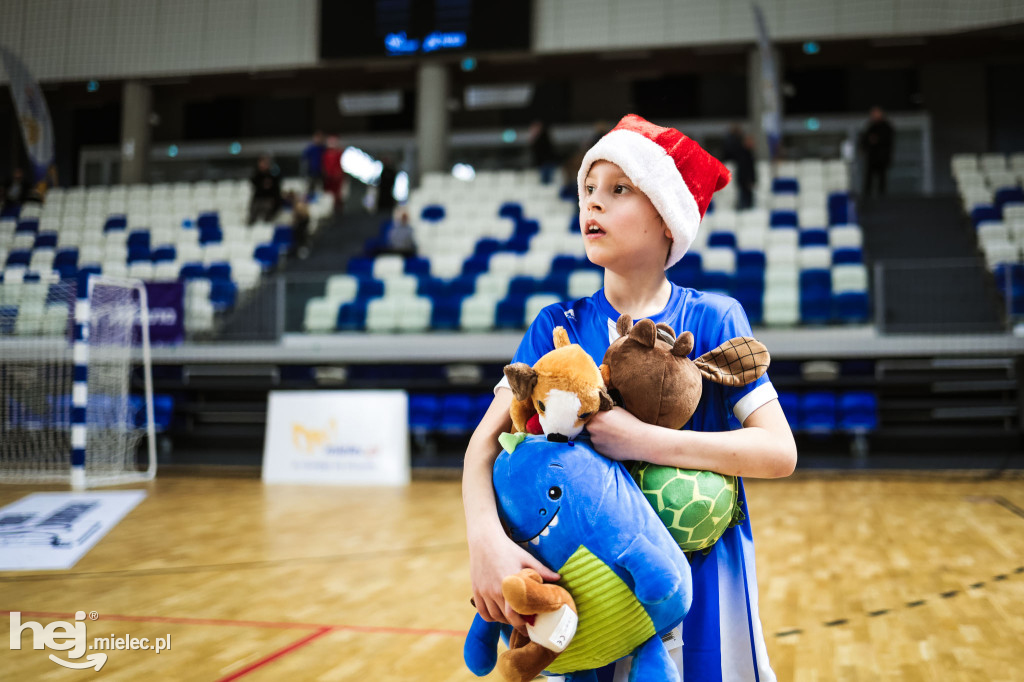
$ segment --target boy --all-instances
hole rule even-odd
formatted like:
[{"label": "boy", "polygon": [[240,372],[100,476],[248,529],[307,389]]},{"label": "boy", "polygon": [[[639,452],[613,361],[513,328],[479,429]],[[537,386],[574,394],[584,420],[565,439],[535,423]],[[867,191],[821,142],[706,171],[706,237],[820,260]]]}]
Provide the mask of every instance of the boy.
[{"label": "boy", "polygon": [[[532,364],[552,347],[552,327],[559,325],[599,363],[616,333],[614,324],[621,313],[668,323],[678,333],[692,331],[695,341],[693,358],[736,336],[750,335],[749,322],[735,299],[676,286],[667,280],[663,271],[678,261],[690,246],[712,194],[730,179],[724,166],[679,131],[659,127],[630,114],[588,151],[579,170],[580,222],[588,259],[605,269],[604,288],[588,298],[547,307],[535,319],[515,354],[514,361]],[[687,427],[679,432],[643,423],[619,407],[593,416],[587,427],[595,449],[610,458],[640,460],[691,469],[713,470],[722,474],[766,478],[788,476],[795,467],[797,448],[767,374],[753,384],[732,389],[705,381],[701,402]],[[727,531],[706,556],[698,553],[691,560],[694,589],[693,606],[672,641],[666,642],[684,680],[744,680],[773,681],[758,613],[753,545],[749,519]],[[505,537],[498,520],[491,479],[499,432],[509,430],[511,393],[504,380],[496,388],[494,400],[472,437],[466,453],[463,489],[475,603],[482,617],[523,628],[523,621],[505,606],[500,589],[501,579],[526,567],[536,569],[547,582],[560,577]],[[629,663],[625,660],[598,673],[601,680],[626,680]],[[741,481],[740,499],[746,502]]]}]

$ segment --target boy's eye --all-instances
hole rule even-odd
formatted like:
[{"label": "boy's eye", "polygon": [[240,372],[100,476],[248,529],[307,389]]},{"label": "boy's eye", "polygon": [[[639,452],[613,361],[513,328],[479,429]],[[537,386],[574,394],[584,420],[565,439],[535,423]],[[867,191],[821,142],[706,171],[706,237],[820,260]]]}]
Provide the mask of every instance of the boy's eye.
[{"label": "boy's eye", "polygon": [[615,193],[620,194],[625,192],[631,189],[627,186],[623,185],[619,184],[621,185],[616,185],[615,189]]},{"label": "boy's eye", "polygon": [[594,186],[592,185],[585,185],[585,190],[587,194],[592,194],[594,190]]}]

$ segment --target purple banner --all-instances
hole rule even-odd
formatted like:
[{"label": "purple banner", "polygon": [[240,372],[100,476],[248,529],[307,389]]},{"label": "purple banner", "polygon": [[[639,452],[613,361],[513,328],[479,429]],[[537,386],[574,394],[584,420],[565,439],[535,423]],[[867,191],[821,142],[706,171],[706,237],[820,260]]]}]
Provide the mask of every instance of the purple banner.
[{"label": "purple banner", "polygon": [[149,316],[150,340],[151,345],[178,345],[184,342],[185,338],[184,319],[184,284],[179,281],[174,282],[145,282],[148,301]]}]

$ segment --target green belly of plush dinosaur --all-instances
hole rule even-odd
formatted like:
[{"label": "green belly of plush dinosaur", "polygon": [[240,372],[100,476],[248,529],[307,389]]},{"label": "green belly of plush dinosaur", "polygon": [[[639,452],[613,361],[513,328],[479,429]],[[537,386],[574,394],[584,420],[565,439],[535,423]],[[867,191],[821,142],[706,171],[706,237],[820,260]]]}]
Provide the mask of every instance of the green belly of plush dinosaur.
[{"label": "green belly of plush dinosaur", "polygon": [[656,634],[652,620],[629,587],[600,559],[581,545],[557,572],[561,575],[560,585],[570,592],[576,604],[579,620],[575,636],[567,649],[559,655],[547,670],[557,674],[597,668],[630,654],[637,646]]}]

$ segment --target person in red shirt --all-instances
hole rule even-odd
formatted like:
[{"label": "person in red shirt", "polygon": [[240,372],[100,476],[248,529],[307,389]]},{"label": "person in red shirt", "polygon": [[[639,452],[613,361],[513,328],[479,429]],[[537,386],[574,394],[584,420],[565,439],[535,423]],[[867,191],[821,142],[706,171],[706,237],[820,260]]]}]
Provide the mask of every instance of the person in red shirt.
[{"label": "person in red shirt", "polygon": [[322,162],[323,182],[325,191],[333,195],[334,199],[334,215],[341,215],[343,202],[342,195],[344,180],[344,172],[341,165],[342,150],[337,135],[331,135],[327,141],[327,147],[322,154]]}]

